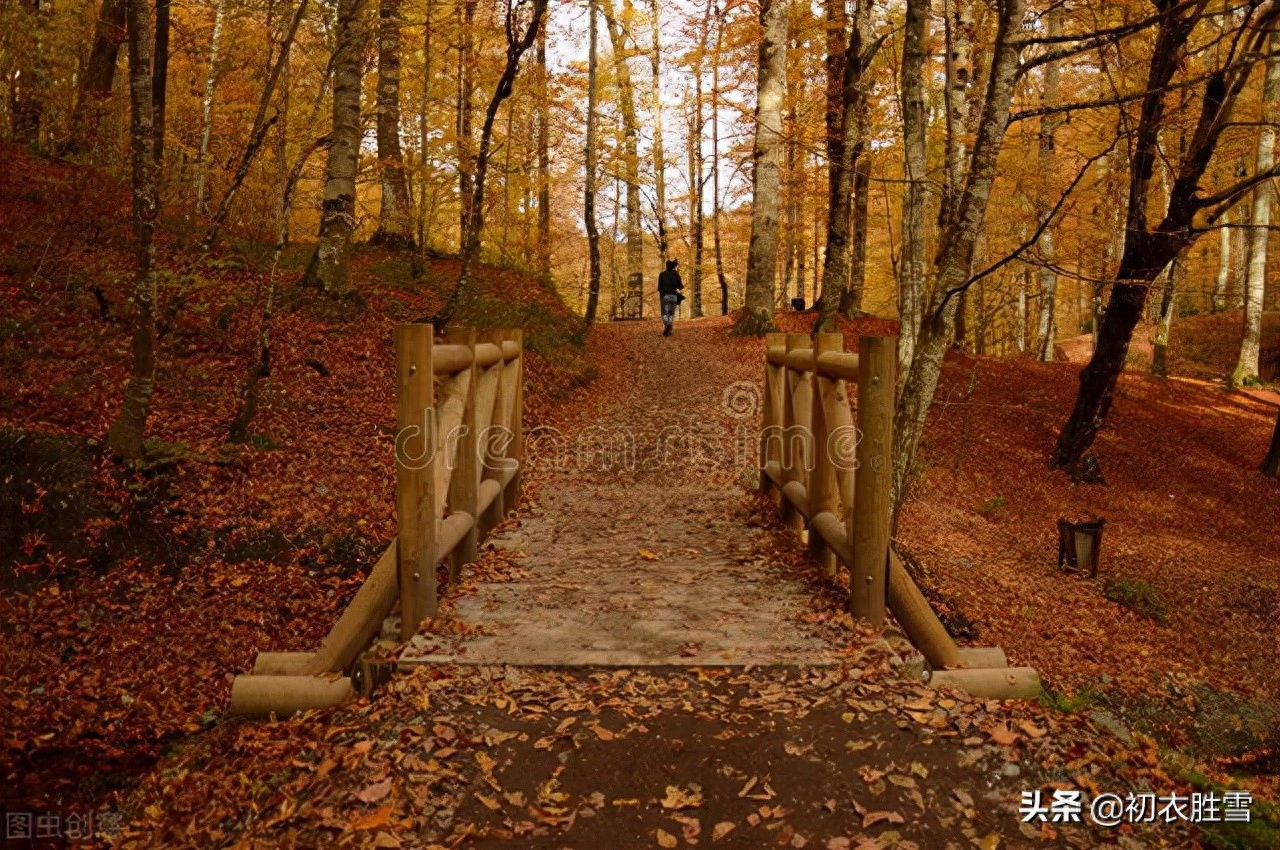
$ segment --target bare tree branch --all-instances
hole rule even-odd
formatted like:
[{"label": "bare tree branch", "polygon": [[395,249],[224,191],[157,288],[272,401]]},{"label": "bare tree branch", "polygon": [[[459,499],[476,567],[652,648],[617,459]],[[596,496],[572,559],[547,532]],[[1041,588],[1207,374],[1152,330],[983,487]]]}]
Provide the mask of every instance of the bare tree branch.
[{"label": "bare tree branch", "polygon": [[1106,149],[1088,158],[1084,163],[1077,174],[1039,224],[1031,236],[1012,252],[975,275],[971,275],[964,283],[950,289],[945,293],[934,314],[935,322],[939,319],[950,298],[966,290],[974,284],[990,275],[1009,263],[1020,258],[1022,254],[1036,244],[1069,197],[1080,183],[1091,166],[1114,150],[1116,142],[1114,139]]}]

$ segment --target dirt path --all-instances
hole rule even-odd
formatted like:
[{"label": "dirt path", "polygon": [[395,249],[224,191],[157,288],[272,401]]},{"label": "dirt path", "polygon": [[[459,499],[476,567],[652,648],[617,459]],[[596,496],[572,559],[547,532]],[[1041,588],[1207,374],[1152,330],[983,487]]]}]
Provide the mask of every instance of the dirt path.
[{"label": "dirt path", "polygon": [[878,850],[1187,845],[1182,824],[1118,832],[1086,825],[1021,823],[1017,808],[1023,791],[1091,787],[1110,792],[1167,785],[1151,742],[1133,743],[1033,702],[1005,704],[938,692],[900,675],[904,644],[855,625],[843,610],[844,594],[807,565],[794,538],[744,486],[743,464],[755,459],[734,449],[758,422],[747,382],[759,381],[760,342],[729,339],[725,320],[681,323],[674,338],[662,339],[656,322],[593,329],[591,352],[602,376],[566,403],[534,454],[527,502],[448,593],[432,632],[409,647],[410,670],[370,700],[278,724],[224,723],[172,758],[128,803],[128,825],[115,844],[122,847],[305,846],[623,850],[704,846]]},{"label": "dirt path", "polygon": [[768,565],[755,508],[741,482],[759,418],[757,389],[744,362],[708,357],[724,334],[715,322],[685,322],[671,338],[660,337],[652,323],[602,326],[598,345],[616,359],[602,367],[609,377],[577,421],[555,434],[537,434],[536,465],[560,470],[543,478],[535,501],[522,509],[518,526],[490,538],[495,547],[509,551],[520,569],[500,580],[481,581],[453,604],[452,616],[468,625],[466,636],[431,634],[418,636],[402,658],[402,663],[565,665],[825,664],[839,660],[838,648],[808,631],[801,617],[811,610],[811,592],[799,577]]}]

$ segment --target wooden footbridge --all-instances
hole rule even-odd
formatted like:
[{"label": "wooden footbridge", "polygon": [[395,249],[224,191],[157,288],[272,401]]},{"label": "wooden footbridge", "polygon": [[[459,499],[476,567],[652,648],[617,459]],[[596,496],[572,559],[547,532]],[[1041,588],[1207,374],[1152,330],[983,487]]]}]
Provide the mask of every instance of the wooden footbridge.
[{"label": "wooden footbridge", "polygon": [[[381,634],[410,643],[489,534],[518,504],[526,446],[523,428],[523,332],[452,328],[439,339],[429,324],[409,324],[397,328],[396,506],[399,532],[316,652],[259,652],[251,673],[236,677],[229,713],[262,718],[337,704],[357,693],[368,694],[394,668],[370,648]],[[851,613],[879,626],[888,608],[924,658],[933,681],[993,697],[1033,696],[1040,688],[1034,669],[1008,667],[1000,649],[958,647],[934,614],[891,546],[889,497],[896,339],[864,336],[856,353],[844,351],[840,334],[774,335],[767,338],[760,455],[760,488],[775,498],[784,519],[832,580],[847,570]],[[646,595],[646,575],[625,557],[650,538],[642,536],[619,543],[613,526],[592,526],[586,512],[608,517],[625,509],[626,498],[610,501],[609,490],[585,491],[576,502],[567,493],[547,534],[521,544],[544,558],[543,584],[554,585],[558,607],[532,626],[457,653],[458,663],[569,664],[662,664],[831,663],[794,632],[789,614],[766,611],[778,587],[761,587],[741,557],[710,551],[731,544],[723,531],[708,531],[696,522],[636,530],[635,535],[686,536],[688,558],[642,564],[656,579]],[[659,647],[677,642],[710,647],[721,634],[733,637],[715,652],[690,660],[687,652],[629,645],[646,641]],[[636,587],[639,606],[615,599],[601,570]],[[448,662],[450,656],[420,652],[399,664]],[[557,546],[574,543],[576,530],[579,562],[563,563]],[[509,595],[489,597],[477,612],[503,607]],[[561,632],[584,632],[584,642],[572,647]],[[520,592],[543,599],[536,580]],[[720,607],[699,610],[710,596],[721,596]],[[570,491],[586,485],[566,479],[554,482]],[[722,502],[736,498],[728,490],[711,494]],[[669,589],[682,583],[691,587],[685,596]],[[772,633],[757,627],[773,615]],[[722,582],[718,591],[707,592],[711,579]],[[640,547],[644,563],[658,557]],[[752,585],[737,600],[738,585]],[[849,402],[856,391],[856,418]],[[608,615],[582,609],[612,609]]]}]

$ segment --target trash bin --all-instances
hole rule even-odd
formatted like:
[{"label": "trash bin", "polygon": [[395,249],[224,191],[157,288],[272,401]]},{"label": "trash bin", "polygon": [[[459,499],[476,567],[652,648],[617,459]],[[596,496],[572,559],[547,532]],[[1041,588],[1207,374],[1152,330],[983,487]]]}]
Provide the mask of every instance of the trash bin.
[{"label": "trash bin", "polygon": [[1097,576],[1101,538],[1105,520],[1097,517],[1092,517],[1073,522],[1064,518],[1058,519],[1059,543],[1058,568],[1067,570],[1086,573],[1090,579]]}]

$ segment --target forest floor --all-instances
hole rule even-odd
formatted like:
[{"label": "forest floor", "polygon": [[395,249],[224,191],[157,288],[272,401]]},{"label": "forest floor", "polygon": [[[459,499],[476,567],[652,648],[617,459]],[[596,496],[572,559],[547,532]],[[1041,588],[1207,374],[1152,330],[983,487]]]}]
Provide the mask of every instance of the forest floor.
[{"label": "forest floor", "polygon": [[[126,803],[133,818],[121,836],[121,846],[310,845],[344,842],[354,846],[621,848],[694,846],[889,847],[1173,846],[1189,840],[1182,826],[1151,827],[1136,831],[1019,823],[1021,791],[1058,788],[1099,792],[1177,788],[1153,740],[1096,711],[1067,712],[1041,702],[1002,704],[929,689],[907,671],[910,648],[893,629],[882,635],[856,626],[844,609],[844,587],[819,576],[768,504],[744,490],[752,455],[734,446],[758,431],[760,341],[729,338],[729,319],[682,322],[674,338],[663,338],[656,322],[610,324],[593,330],[587,346],[600,377],[558,409],[555,427],[532,430],[531,487],[517,514],[489,540],[483,560],[447,593],[440,614],[407,655],[422,665],[367,703],[276,725],[228,723],[178,751]],[[233,752],[234,765],[214,765]]]},{"label": "forest floor", "polygon": [[[771,616],[841,657],[834,667],[579,669],[433,665],[397,679],[383,694],[316,717],[270,725],[219,721],[235,673],[248,669],[257,650],[314,649],[393,532],[391,327],[437,308],[457,263],[435,259],[415,276],[406,260],[366,251],[355,258],[360,297],[335,302],[292,291],[305,252],[285,256],[284,303],[273,328],[276,367],[248,445],[224,442],[245,372],[253,362],[268,258],[259,246],[242,245],[199,259],[168,231],[161,246],[164,331],[147,466],[126,473],[104,458],[98,442],[113,414],[127,365],[128,195],[110,183],[5,150],[17,164],[0,177],[0,248],[0,620],[0,806],[16,812],[102,811],[122,818],[124,846],[298,844],[494,846],[599,846],[625,834],[644,846],[709,842],[803,846],[947,846],[932,837],[982,846],[1186,843],[1185,829],[1140,833],[1018,827],[1018,791],[1053,786],[1104,791],[1239,786],[1276,799],[1277,485],[1256,473],[1275,409],[1209,382],[1203,359],[1181,363],[1176,323],[1169,381],[1127,374],[1098,447],[1108,487],[1076,487],[1043,463],[1075,389],[1075,367],[957,355],[949,359],[897,539],[953,633],[1039,669],[1050,690],[1043,702],[1003,706],[934,692],[898,676],[896,639],[858,631],[842,612],[843,590],[821,578],[749,490],[738,466],[678,469],[673,488],[642,472],[639,502],[668,513],[693,481],[713,490],[687,552],[648,538],[641,511],[625,520],[616,476],[605,476],[592,534],[624,529],[616,550],[632,570],[675,561],[686,576],[711,560],[737,577],[756,567],[786,594]],[[762,342],[728,337],[726,319],[682,322],[666,341],[653,323],[601,326],[579,347],[574,318],[551,289],[518,272],[486,268],[482,322],[532,328],[526,396],[530,432],[575,434],[594,423],[643,422],[648,446],[671,420],[732,426],[735,381],[759,381]],[[491,548],[446,602],[455,606],[536,572],[521,543],[585,507],[561,503],[551,474],[534,471],[521,519],[499,530],[512,545]],[[1099,580],[1084,581],[1056,572],[1056,517],[1088,512],[1107,518]],[[730,528],[744,529],[740,548],[708,553]],[[671,587],[639,588],[662,605]],[[677,658],[708,657],[692,640]]]}]

